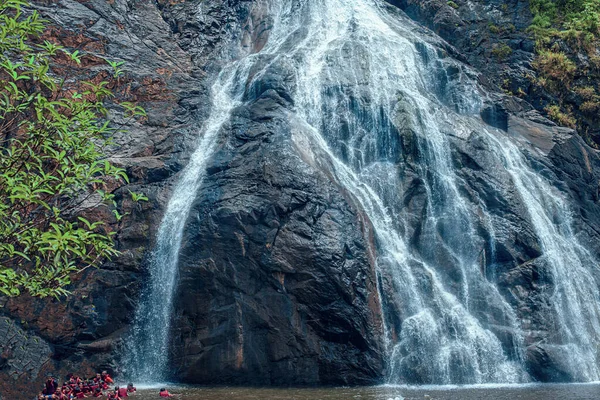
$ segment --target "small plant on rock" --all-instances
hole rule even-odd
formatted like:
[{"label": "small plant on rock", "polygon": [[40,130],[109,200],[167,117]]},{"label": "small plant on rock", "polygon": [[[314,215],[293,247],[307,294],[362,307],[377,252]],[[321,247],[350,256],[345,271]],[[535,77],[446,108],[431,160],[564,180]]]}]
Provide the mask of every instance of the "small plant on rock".
[{"label": "small plant on rock", "polygon": [[503,45],[498,46],[493,49],[492,50],[492,54],[497,58],[500,60],[503,60],[509,57],[512,53],[512,49],[507,45],[505,44],[501,44]]},{"label": "small plant on rock", "polygon": [[548,114],[549,118],[560,125],[563,126],[569,127],[574,129],[576,126],[576,121],[574,117],[566,113],[562,112],[558,105],[553,105],[545,107],[545,109]]},{"label": "small plant on rock", "polygon": [[563,81],[566,83],[571,81],[577,69],[575,64],[563,53],[559,52],[555,52],[548,50],[539,51],[539,55],[535,62],[535,67],[542,72],[544,76]]},{"label": "small plant on rock", "polygon": [[455,9],[458,9],[459,8],[458,4],[451,0],[449,1],[447,1],[447,5]]}]

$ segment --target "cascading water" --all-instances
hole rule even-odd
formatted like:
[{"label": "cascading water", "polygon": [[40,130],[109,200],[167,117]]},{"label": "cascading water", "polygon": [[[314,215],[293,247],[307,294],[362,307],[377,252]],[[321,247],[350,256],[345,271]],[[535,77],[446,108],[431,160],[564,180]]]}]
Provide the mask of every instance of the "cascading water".
[{"label": "cascading water", "polygon": [[[467,208],[458,193],[444,135],[439,126],[441,103],[426,97],[430,89],[425,81],[427,65],[423,65],[415,45],[417,40],[411,32],[385,18],[376,3],[369,1],[341,2],[329,1],[326,7],[313,4],[307,6],[310,17],[307,37],[291,57],[298,60],[298,89],[294,97],[300,118],[315,128],[310,136],[316,147],[325,150],[334,164],[337,179],[358,198],[374,226],[383,259],[378,264],[392,277],[396,303],[401,304],[403,319],[398,338],[391,348],[390,381],[417,381],[427,383],[446,383],[517,382],[524,379],[520,365],[507,357],[500,342],[491,331],[484,328],[468,311],[469,290],[488,290],[504,313],[504,321],[515,326],[515,318],[510,308],[491,284],[480,277],[475,259],[477,254]],[[462,276],[460,293],[456,294],[444,286],[437,270],[440,266],[430,264],[411,248],[402,232],[402,219],[392,211],[401,185],[395,172],[399,149],[394,147],[394,135],[398,134],[392,121],[402,105],[406,108],[408,119],[404,121],[418,137],[423,150],[430,208],[426,229],[436,230],[445,223],[447,234],[435,244],[445,247],[458,260]],[[432,58],[437,58],[433,49],[422,43],[422,48]]]},{"label": "cascading water", "polygon": [[[177,260],[185,222],[222,128],[232,110],[258,84],[265,72],[278,63],[293,71],[294,83],[288,89],[295,105],[290,113],[294,142],[299,151],[309,154],[358,200],[373,226],[377,239],[379,276],[394,290],[381,293],[385,306],[390,382],[449,383],[520,382],[529,380],[523,364],[524,343],[517,315],[492,282],[481,271],[479,256],[483,247],[493,247],[493,238],[483,238],[477,232],[478,215],[487,215],[486,204],[466,199],[460,188],[464,185],[451,160],[449,136],[467,136],[473,128],[483,132],[483,140],[499,150],[495,156],[507,171],[497,171],[511,181],[529,215],[556,285],[552,298],[560,339],[556,344],[562,349],[572,376],[581,381],[599,380],[597,348],[600,334],[600,317],[597,307],[586,306],[600,303],[597,285],[585,270],[598,262],[575,240],[567,205],[544,178],[532,170],[519,150],[504,134],[484,126],[476,115],[481,105],[476,87],[457,63],[449,68],[437,49],[414,33],[415,26],[402,15],[394,14],[379,0],[272,0],[271,12],[275,23],[264,48],[227,66],[213,87],[213,110],[203,129],[202,139],[175,188],[157,236],[157,244],[150,266],[151,280],[142,297],[130,343],[131,357],[126,363],[133,378],[155,381],[165,379],[168,360],[169,324],[177,272]],[[414,220],[400,200],[407,189],[403,178],[408,142],[418,150],[416,178],[422,180],[426,198],[425,218],[419,223],[423,240],[415,246],[408,228]],[[453,68],[460,77],[452,86],[439,75]],[[500,339],[492,324],[510,328],[509,340]],[[494,310],[494,322],[486,321],[485,310]],[[491,233],[494,225],[484,217]]]},{"label": "cascading water", "polygon": [[574,380],[586,382],[600,380],[600,370],[598,360],[600,332],[600,294],[597,283],[590,273],[590,268],[597,268],[598,262],[581,244],[572,230],[571,213],[563,198],[540,176],[527,167],[517,147],[513,143],[498,143],[503,150],[502,157],[506,169],[511,176],[527,209],[544,253],[540,261],[549,265],[552,277],[555,282],[555,288],[551,300],[555,313],[554,317],[557,321],[558,348],[559,356],[563,359]]},{"label": "cascading water", "polygon": [[182,241],[185,223],[196,195],[201,186],[207,164],[216,144],[219,130],[238,101],[229,95],[240,91],[236,86],[240,81],[239,73],[246,74],[241,65],[236,64],[222,70],[213,88],[213,107],[210,118],[206,122],[203,128],[203,135],[174,189],[161,223],[157,236],[157,243],[149,264],[150,279],[148,285],[143,290],[135,319],[133,332],[127,343],[127,357],[123,361],[128,377],[137,382],[150,383],[163,382],[168,376],[167,367],[169,352],[169,335],[171,323],[173,298],[176,284],[179,251]]}]

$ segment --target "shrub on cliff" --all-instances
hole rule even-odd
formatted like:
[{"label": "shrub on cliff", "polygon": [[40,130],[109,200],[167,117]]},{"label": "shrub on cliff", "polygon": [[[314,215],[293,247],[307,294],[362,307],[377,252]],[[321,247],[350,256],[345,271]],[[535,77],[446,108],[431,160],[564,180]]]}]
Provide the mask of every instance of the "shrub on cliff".
[{"label": "shrub on cliff", "polygon": [[549,77],[560,81],[566,85],[573,79],[573,75],[577,70],[575,63],[568,58],[563,52],[555,52],[544,50],[540,50],[537,58],[534,63],[534,65],[545,77]]},{"label": "shrub on cliff", "polygon": [[596,98],[600,89],[597,82],[598,69],[596,63],[600,46],[600,0],[530,0],[531,10],[534,17],[529,29],[534,35],[536,39],[537,56],[533,66],[539,73],[539,78],[533,82],[552,95],[556,104],[549,104],[545,109],[551,119],[560,124],[577,129],[591,146],[600,148],[600,141],[597,131],[600,121],[597,111],[598,102],[592,99],[586,99],[582,102],[574,94],[584,87],[590,93],[588,97]]},{"label": "shrub on cliff", "polygon": [[600,32],[600,2],[596,0],[531,0],[531,9],[534,16],[533,27],[540,29],[548,29],[554,27],[559,30],[570,29],[591,34],[597,36]]},{"label": "shrub on cliff", "polygon": [[[128,180],[126,172],[107,160],[107,149],[117,129],[108,117],[108,103],[113,96],[107,82],[80,82],[69,76],[69,66],[81,63],[78,51],[71,52],[62,46],[41,39],[47,23],[34,11],[26,10],[27,3],[21,0],[0,0],[0,295],[16,296],[24,292],[40,297],[65,295],[72,275],[117,254],[111,232],[99,217],[83,218],[86,210],[105,205],[120,218],[112,192]],[[130,103],[112,104],[130,119],[145,114],[142,109]],[[120,64],[107,61],[114,79],[121,75]],[[135,200],[143,199],[142,195],[132,194]]]},{"label": "shrub on cliff", "polygon": [[[537,55],[533,65],[538,73],[538,78],[531,81],[542,93],[545,92],[553,98],[548,100],[545,109],[549,117],[559,124],[577,129],[590,146],[600,149],[600,137],[597,132],[600,125],[599,103],[597,99],[600,88],[597,77],[600,43],[600,0],[530,0],[533,21],[529,29],[535,36]],[[577,95],[581,89],[585,89],[586,96]]]}]

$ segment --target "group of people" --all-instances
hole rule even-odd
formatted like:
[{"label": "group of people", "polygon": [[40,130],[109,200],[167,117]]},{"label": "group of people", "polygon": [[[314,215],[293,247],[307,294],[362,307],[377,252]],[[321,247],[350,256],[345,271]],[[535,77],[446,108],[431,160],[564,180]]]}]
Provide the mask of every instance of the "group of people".
[{"label": "group of people", "polygon": [[115,382],[105,370],[101,373],[97,373],[93,378],[87,379],[83,379],[73,374],[68,374],[63,384],[59,386],[58,382],[53,376],[49,376],[46,382],[42,393],[38,395],[38,400],[69,400],[80,399],[88,397],[105,397],[109,400],[120,400],[133,394],[137,391],[131,382],[125,387],[114,386],[111,390],[111,386]]}]

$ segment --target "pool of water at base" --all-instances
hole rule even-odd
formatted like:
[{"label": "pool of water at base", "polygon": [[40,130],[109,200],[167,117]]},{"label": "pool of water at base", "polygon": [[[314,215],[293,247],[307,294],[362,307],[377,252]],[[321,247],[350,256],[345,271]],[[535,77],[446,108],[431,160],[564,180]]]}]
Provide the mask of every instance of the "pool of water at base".
[{"label": "pool of water at base", "polygon": [[[185,399],[190,400],[509,400],[550,400],[554,399],[577,400],[595,400],[600,399],[600,382],[591,384],[545,384],[511,385],[455,386],[394,386],[322,388],[291,388],[281,389],[277,388],[207,387],[164,385],[174,395],[173,400]],[[147,388],[140,388],[135,396],[136,400],[158,399],[158,388]]]}]

